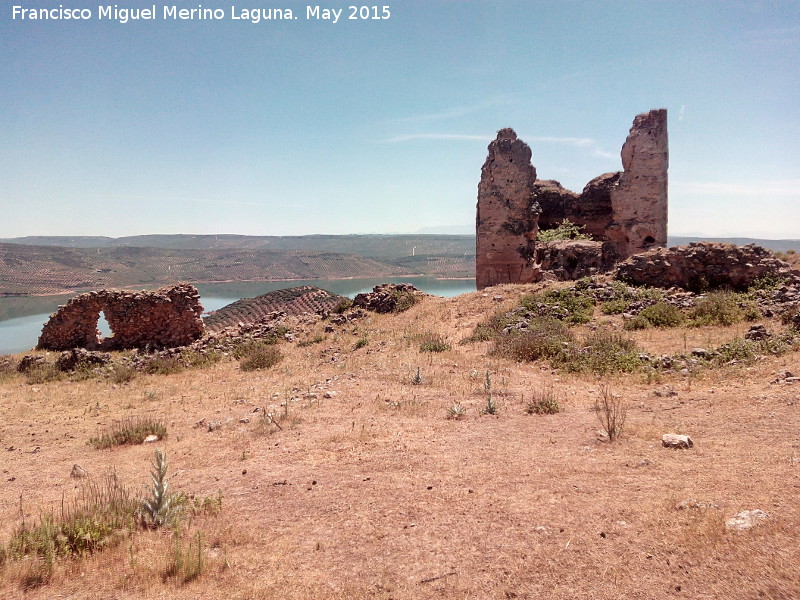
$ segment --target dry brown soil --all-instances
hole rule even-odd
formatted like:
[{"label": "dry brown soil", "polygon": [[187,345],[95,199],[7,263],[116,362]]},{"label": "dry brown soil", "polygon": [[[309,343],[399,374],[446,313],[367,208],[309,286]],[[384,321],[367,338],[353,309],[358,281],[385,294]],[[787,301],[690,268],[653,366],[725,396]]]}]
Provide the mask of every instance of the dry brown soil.
[{"label": "dry brown soil", "polygon": [[[512,305],[524,287],[505,287],[452,299],[430,298],[401,315],[374,315],[309,346],[281,345],[286,358],[269,372],[243,373],[233,360],[168,376],[142,375],[122,386],[101,380],[30,385],[19,375],[0,382],[0,540],[7,541],[23,517],[29,522],[73,497],[81,483],[69,476],[75,462],[96,476],[114,468],[126,484],[145,486],[153,444],[96,450],[86,440],[117,419],[138,415],[161,417],[168,424],[168,438],[156,445],[166,451],[174,471],[173,488],[203,497],[223,493],[222,512],[184,524],[187,531],[203,531],[207,567],[201,578],[184,585],[162,577],[171,557],[171,532],[137,532],[113,549],[86,558],[59,561],[50,584],[24,593],[20,587],[25,563],[11,562],[0,572],[0,598],[205,598],[209,599],[290,598],[426,598],[635,599],[800,598],[800,386],[773,382],[786,369],[800,374],[797,352],[743,366],[648,381],[640,374],[601,380],[558,373],[543,364],[517,364],[488,355],[486,343],[458,345],[480,320],[500,307]],[[722,343],[747,327],[722,329],[647,331],[636,334],[642,347],[663,352]],[[630,410],[623,439],[611,444],[601,438],[593,404],[605,383],[625,401]],[[534,392],[552,386],[564,411],[550,416],[527,415],[523,409]],[[770,515],[762,525],[744,532],[726,531],[725,520],[744,509],[762,509]],[[454,346],[441,354],[419,353],[419,333],[442,333]],[[662,433],[689,433],[696,445],[688,451],[662,448]],[[500,411],[497,416],[482,415],[486,370]],[[263,420],[263,409],[279,415],[289,409],[280,431]],[[468,408],[463,420],[447,419],[447,409],[456,401]],[[681,510],[675,506],[688,498],[717,507]],[[678,395],[655,396],[669,385]],[[411,384],[418,366],[424,382]],[[369,344],[354,349],[365,333]],[[222,426],[209,432],[210,421]]]}]

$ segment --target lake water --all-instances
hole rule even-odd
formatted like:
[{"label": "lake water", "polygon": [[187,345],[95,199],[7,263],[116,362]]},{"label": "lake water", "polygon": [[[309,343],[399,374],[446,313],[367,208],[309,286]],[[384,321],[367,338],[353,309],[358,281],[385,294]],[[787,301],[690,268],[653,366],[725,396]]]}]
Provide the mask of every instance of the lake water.
[{"label": "lake water", "polygon": [[[359,293],[371,291],[374,286],[383,283],[411,283],[421,290],[438,296],[451,297],[476,290],[475,280],[448,280],[429,277],[407,277],[403,278],[364,278],[341,280],[330,280],[243,282],[196,284],[205,312],[217,310],[239,299],[253,297],[277,290],[306,285],[316,286],[337,294],[351,298]],[[14,297],[0,298],[0,355],[27,351],[35,346],[44,324],[59,305],[63,304],[73,295],[40,297]],[[107,325],[101,319],[100,328],[103,335],[110,335]]]}]

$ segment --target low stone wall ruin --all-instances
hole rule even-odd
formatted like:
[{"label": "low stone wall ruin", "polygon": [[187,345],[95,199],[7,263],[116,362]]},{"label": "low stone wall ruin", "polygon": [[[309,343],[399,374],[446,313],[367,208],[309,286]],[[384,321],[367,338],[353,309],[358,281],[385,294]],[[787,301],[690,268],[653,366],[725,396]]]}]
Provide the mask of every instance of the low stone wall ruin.
[{"label": "low stone wall ruin", "polygon": [[629,283],[667,288],[678,287],[695,291],[719,288],[730,288],[743,291],[755,281],[765,276],[785,276],[794,281],[800,281],[800,272],[794,270],[786,263],[776,258],[769,250],[753,244],[742,246],[731,244],[704,242],[696,242],[688,245],[669,248],[660,248],[632,256],[617,266],[617,277]]},{"label": "low stone wall ruin", "polygon": [[[203,310],[197,289],[189,284],[179,284],[154,291],[101,290],[85,293],[71,299],[53,314],[43,328],[36,349],[53,350],[66,350],[74,348],[98,349],[165,348],[187,345],[200,338],[205,330],[201,315]],[[97,326],[102,310],[113,335],[103,340]]]}]

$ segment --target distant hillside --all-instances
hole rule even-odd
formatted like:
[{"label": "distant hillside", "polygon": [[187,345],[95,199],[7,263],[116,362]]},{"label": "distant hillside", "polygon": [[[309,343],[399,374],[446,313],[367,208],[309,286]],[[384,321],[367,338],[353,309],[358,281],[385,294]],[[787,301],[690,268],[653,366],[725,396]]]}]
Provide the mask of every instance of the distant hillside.
[{"label": "distant hillside", "polygon": [[389,259],[418,255],[463,256],[475,255],[475,235],[426,235],[422,234],[406,235],[317,235],[295,236],[252,236],[225,234],[215,235],[196,235],[176,234],[172,235],[146,235],[115,238],[101,237],[73,237],[43,236],[0,239],[0,242],[17,244],[77,248],[147,247],[169,249],[230,249],[297,250],[354,254],[372,258]]},{"label": "distant hillside", "polygon": [[[141,235],[116,238],[97,236],[33,236],[14,238],[0,238],[0,243],[81,248],[143,247],[170,249],[251,249],[300,250],[354,254],[372,258],[391,259],[422,255],[441,256],[475,256],[475,236],[471,234],[454,235],[438,232],[429,234],[389,235],[316,235],[294,236],[252,236],[229,234],[210,235],[166,234]],[[766,239],[739,237],[713,237],[669,236],[668,241],[669,246],[682,245],[698,241],[712,241],[744,245],[752,243],[777,251],[793,249],[800,251],[800,239]]]},{"label": "distant hillside", "polygon": [[298,250],[237,250],[233,249],[185,250],[129,247],[95,248],[68,248],[0,243],[0,294],[54,294],[82,290],[114,287],[157,286],[178,281],[199,282],[313,279],[342,279],[357,275],[363,277],[398,276],[413,274],[409,269],[354,255]]},{"label": "distant hillside", "polygon": [[211,331],[217,331],[225,327],[241,323],[252,323],[275,311],[283,311],[288,314],[295,315],[306,313],[315,313],[322,310],[331,311],[341,302],[348,299],[323,289],[311,286],[302,286],[293,288],[278,290],[252,298],[245,298],[232,303],[210,314],[205,320],[206,327]]},{"label": "distant hillside", "polygon": [[[475,237],[471,235],[319,235],[297,236],[248,236],[227,235],[149,235],[118,238],[100,237],[35,237],[15,238],[0,245],[0,295],[23,294],[52,294],[107,287],[156,286],[181,280],[193,282],[248,281],[397,276],[415,274],[451,278],[473,277],[475,272]],[[800,240],[772,240],[749,238],[728,238],[671,236],[668,241],[670,246],[705,240],[739,244],[754,243],[776,251],[800,250]]]},{"label": "distant hillside", "polygon": [[732,238],[707,237],[668,236],[668,246],[687,245],[692,242],[707,241],[736,244],[737,245],[755,244],[773,251],[778,251],[785,252],[788,250],[795,250],[800,251],[800,240],[785,239],[777,240],[738,237]]}]

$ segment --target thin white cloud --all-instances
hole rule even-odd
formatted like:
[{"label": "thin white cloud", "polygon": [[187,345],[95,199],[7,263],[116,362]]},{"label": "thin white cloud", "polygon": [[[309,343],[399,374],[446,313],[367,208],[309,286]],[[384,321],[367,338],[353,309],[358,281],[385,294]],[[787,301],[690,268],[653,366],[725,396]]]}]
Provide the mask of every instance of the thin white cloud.
[{"label": "thin white cloud", "polygon": [[685,105],[681,105],[681,106],[678,113],[678,121],[681,122],[683,121],[685,113]]},{"label": "thin white cloud", "polygon": [[725,196],[742,196],[762,198],[767,197],[800,197],[800,180],[778,180],[765,182],[709,182],[687,181],[671,181],[670,186],[673,190],[690,193]]},{"label": "thin white cloud", "polygon": [[388,139],[387,142],[392,143],[404,142],[421,140],[442,141],[478,141],[489,142],[492,138],[491,136],[456,134],[443,134],[425,133],[423,134],[411,134],[396,136]]},{"label": "thin white cloud", "polygon": [[418,123],[455,119],[500,106],[507,106],[513,103],[512,99],[507,96],[497,96],[474,104],[454,107],[437,112],[401,117],[393,120],[396,123]]},{"label": "thin white cloud", "polygon": [[792,45],[800,43],[800,25],[792,25],[792,26],[769,28],[747,31],[744,35],[753,43],[759,45],[768,45],[772,46],[777,45]]},{"label": "thin white cloud", "polygon": [[[573,137],[538,136],[529,136],[519,135],[520,139],[530,144],[542,143],[547,144],[561,144],[589,150],[593,156],[608,159],[618,158],[615,154],[606,151],[600,147],[596,140],[591,138]],[[389,143],[399,143],[413,141],[480,141],[488,144],[494,136],[444,133],[420,133],[418,134],[408,134],[391,137],[385,141]]]},{"label": "thin white cloud", "polygon": [[572,137],[534,136],[536,137],[524,138],[521,139],[528,139],[532,142],[551,143],[569,145],[580,148],[585,148],[590,149],[593,156],[609,159],[617,158],[618,156],[602,149],[595,139],[590,138]]}]

